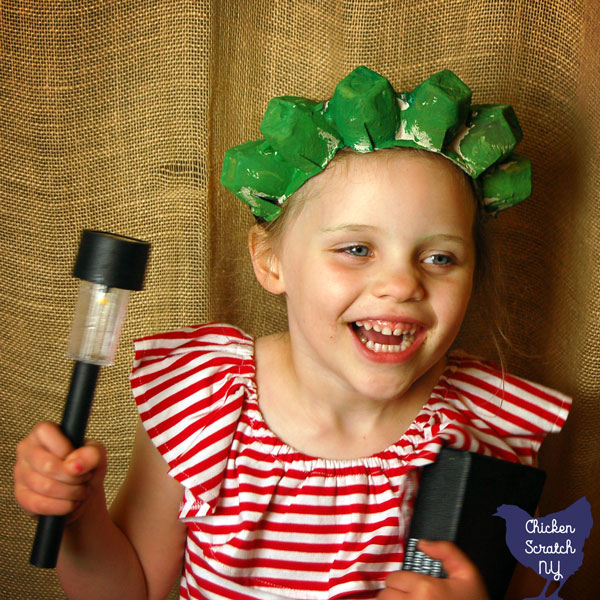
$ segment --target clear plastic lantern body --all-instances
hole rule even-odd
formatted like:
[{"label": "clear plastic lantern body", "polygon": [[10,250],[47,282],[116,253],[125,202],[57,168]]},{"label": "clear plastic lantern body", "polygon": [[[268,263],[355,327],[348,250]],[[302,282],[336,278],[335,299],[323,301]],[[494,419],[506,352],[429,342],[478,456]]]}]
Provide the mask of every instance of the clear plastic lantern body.
[{"label": "clear plastic lantern body", "polygon": [[67,352],[67,356],[75,360],[103,366],[113,364],[122,325],[125,319],[130,291],[117,288],[109,288],[101,284],[81,280],[79,294]]}]

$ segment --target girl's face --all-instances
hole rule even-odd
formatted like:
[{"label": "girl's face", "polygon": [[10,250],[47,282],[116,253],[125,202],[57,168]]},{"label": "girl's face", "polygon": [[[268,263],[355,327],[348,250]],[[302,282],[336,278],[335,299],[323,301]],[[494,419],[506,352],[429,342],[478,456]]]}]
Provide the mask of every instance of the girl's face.
[{"label": "girl's face", "polygon": [[440,364],[459,330],[471,295],[475,263],[475,252],[472,232],[476,206],[468,186],[446,159],[400,152],[384,152],[353,156],[309,182],[314,187],[301,210],[287,225],[273,257],[274,278],[270,290],[286,294],[291,344],[296,372],[345,391],[371,398],[389,399],[403,395],[417,380]]}]

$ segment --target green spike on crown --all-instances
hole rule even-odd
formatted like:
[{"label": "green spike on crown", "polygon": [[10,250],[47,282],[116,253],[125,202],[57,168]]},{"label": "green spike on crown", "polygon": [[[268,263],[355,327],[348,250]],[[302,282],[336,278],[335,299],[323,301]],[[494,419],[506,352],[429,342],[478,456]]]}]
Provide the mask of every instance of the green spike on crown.
[{"label": "green spike on crown", "polygon": [[256,217],[270,222],[277,218],[285,201],[307,180],[322,171],[340,148],[347,146],[360,153],[398,146],[419,148],[444,155],[473,179],[480,193],[482,205],[486,211],[495,214],[524,200],[531,195],[531,164],[528,158],[512,152],[522,138],[522,131],[512,107],[507,105],[471,105],[471,91],[451,70],[444,70],[431,76],[412,91],[396,93],[387,79],[364,66],[359,66],[338,84],[331,100],[319,103],[301,97],[285,96],[273,98],[268,106],[259,129],[265,138],[240,144],[225,152],[221,183],[249,206]]}]

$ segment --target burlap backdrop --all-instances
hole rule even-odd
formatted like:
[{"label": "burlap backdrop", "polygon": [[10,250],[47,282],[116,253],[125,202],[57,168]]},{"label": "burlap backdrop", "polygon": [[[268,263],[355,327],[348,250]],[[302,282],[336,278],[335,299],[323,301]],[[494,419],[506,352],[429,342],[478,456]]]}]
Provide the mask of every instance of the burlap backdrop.
[{"label": "burlap backdrop", "polygon": [[[284,327],[282,304],[261,294],[245,261],[245,232],[252,219],[239,203],[218,185],[223,149],[256,136],[269,97],[288,93],[321,99],[331,96],[336,82],[360,63],[386,74],[397,89],[409,89],[435,71],[448,66],[474,89],[474,101],[513,103],[526,133],[520,150],[533,158],[535,193],[528,202],[502,215],[494,225],[506,268],[505,289],[512,320],[511,345],[505,352],[511,370],[575,395],[575,405],[564,433],[547,442],[541,464],[550,472],[541,514],[561,509],[585,494],[599,513],[598,469],[600,292],[599,213],[600,74],[598,69],[600,26],[597,0],[562,1],[460,0],[358,0],[52,1],[7,0],[1,3],[1,42],[0,179],[2,198],[0,294],[2,321],[0,444],[1,449],[2,599],[63,598],[53,574],[27,566],[34,526],[13,502],[11,476],[15,444],[39,419],[59,420],[72,364],[64,356],[78,284],[70,272],[81,228],[97,228],[151,240],[154,247],[145,290],[133,296],[115,367],[103,369],[88,433],[108,445],[111,468],[106,484],[111,499],[126,471],[136,415],[127,384],[134,336],[212,319],[226,319],[257,335]],[[600,523],[586,546],[584,566],[564,587],[564,599],[593,598],[600,552]],[[460,342],[472,351],[490,354],[493,349],[485,326],[474,313]]]}]

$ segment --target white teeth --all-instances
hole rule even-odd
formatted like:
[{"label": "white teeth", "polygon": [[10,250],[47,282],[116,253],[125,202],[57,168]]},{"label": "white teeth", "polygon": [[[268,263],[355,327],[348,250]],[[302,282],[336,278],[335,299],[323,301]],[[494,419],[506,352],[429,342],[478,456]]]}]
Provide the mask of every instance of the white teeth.
[{"label": "white teeth", "polygon": [[367,339],[365,336],[361,336],[360,340],[367,348],[377,353],[381,353],[394,352],[396,353],[404,351],[408,348],[414,343],[415,339],[413,336],[405,336],[401,344],[397,345],[380,344]]},{"label": "white teeth", "polygon": [[364,328],[367,331],[371,330],[386,335],[392,335],[396,336],[405,335],[414,335],[418,327],[414,326],[410,329],[408,325],[398,324],[393,326],[383,325],[383,326],[376,323],[365,321],[359,321],[355,321],[355,326]]},{"label": "white teeth", "polygon": [[409,329],[407,324],[400,324],[392,326],[385,325],[383,326],[373,322],[365,321],[356,321],[355,325],[367,331],[373,330],[383,335],[401,337],[401,343],[396,345],[386,344],[371,341],[364,335],[360,335],[360,341],[370,350],[377,353],[384,353],[388,352],[397,353],[402,352],[409,348],[415,341],[416,337],[417,326],[413,326]]}]

